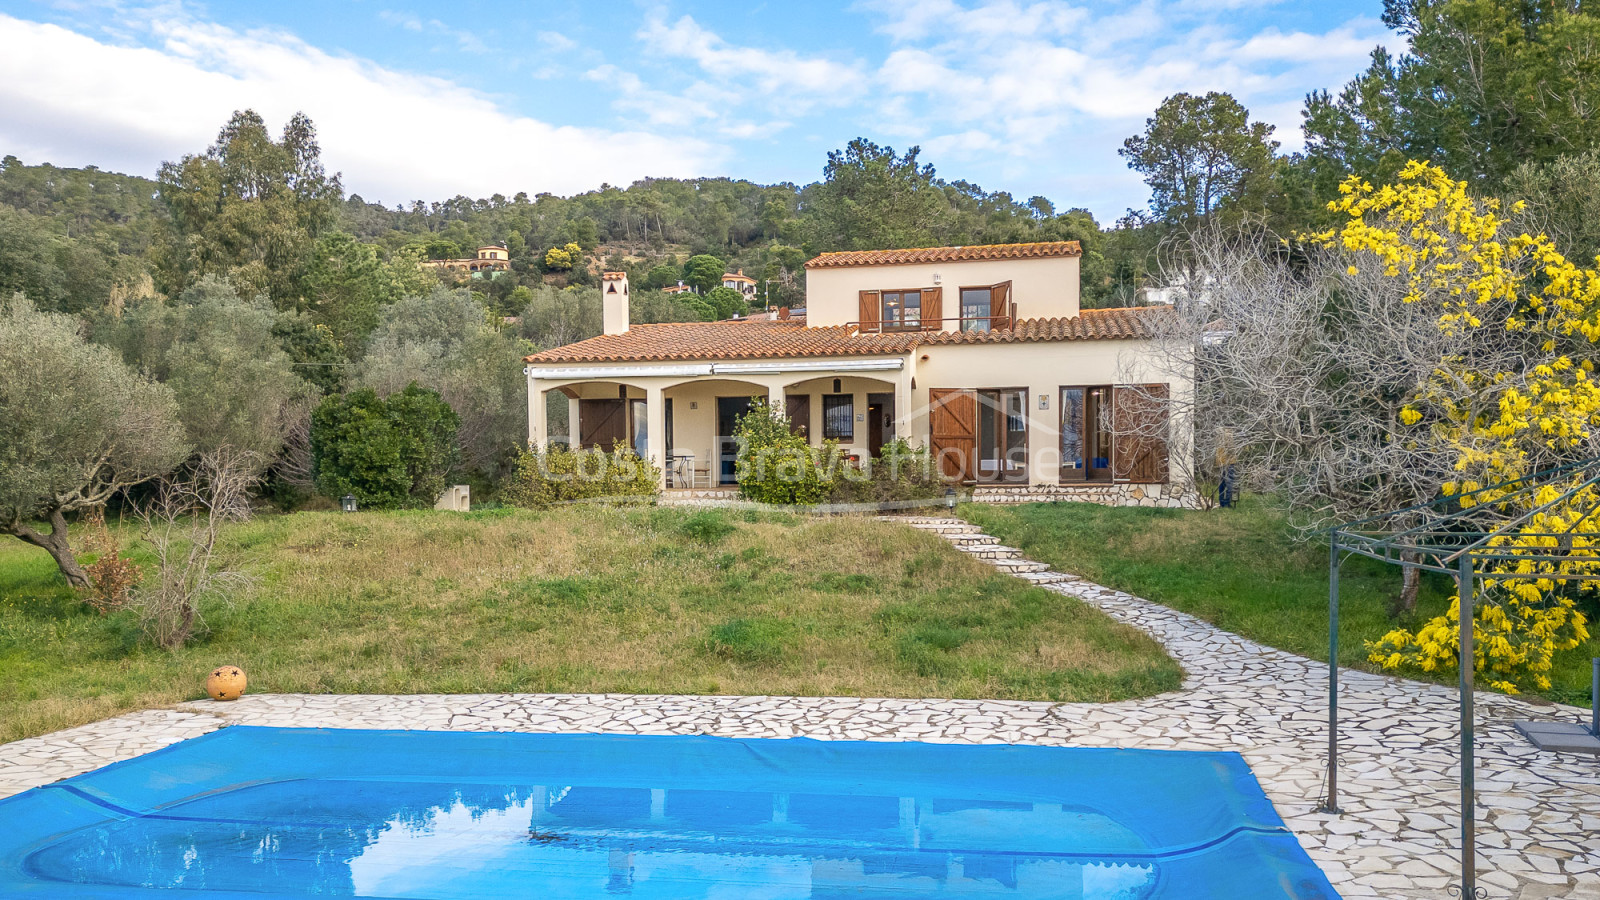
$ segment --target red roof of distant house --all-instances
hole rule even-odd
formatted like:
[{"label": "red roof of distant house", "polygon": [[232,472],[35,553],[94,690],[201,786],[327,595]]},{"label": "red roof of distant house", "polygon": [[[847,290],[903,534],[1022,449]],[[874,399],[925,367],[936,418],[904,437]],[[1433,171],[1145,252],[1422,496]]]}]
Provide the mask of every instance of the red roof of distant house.
[{"label": "red roof of distant house", "polygon": [[831,252],[822,254],[806,262],[805,268],[818,268],[895,265],[955,261],[1074,257],[1081,255],[1081,247],[1077,241],[1046,242],[884,250]]},{"label": "red roof of distant house", "polygon": [[528,363],[585,363],[667,361],[710,361],[736,359],[893,355],[907,352],[922,344],[962,344],[1130,339],[1153,336],[1149,321],[1152,316],[1172,314],[1166,307],[1141,307],[1083,311],[1075,318],[1020,319],[1012,329],[989,331],[858,333],[853,326],[808,327],[793,320],[750,319],[715,322],[634,325],[625,333],[599,336],[525,357]]}]

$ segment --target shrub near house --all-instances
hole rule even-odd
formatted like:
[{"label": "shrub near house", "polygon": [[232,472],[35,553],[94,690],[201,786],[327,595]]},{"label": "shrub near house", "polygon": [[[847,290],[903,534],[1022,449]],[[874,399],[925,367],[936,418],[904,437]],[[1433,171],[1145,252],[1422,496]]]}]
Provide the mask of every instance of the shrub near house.
[{"label": "shrub near house", "polygon": [[413,384],[385,399],[369,388],[326,398],[312,415],[311,446],[318,490],[331,497],[353,495],[361,507],[382,508],[432,505],[444,488],[446,475],[457,455],[456,434],[459,418],[437,393]]},{"label": "shrub near house", "polygon": [[610,449],[573,450],[561,445],[525,450],[520,453],[513,472],[501,485],[500,500],[510,505],[528,508],[545,508],[560,503],[602,499],[632,501],[653,500],[658,494],[659,471],[627,447],[618,443]]},{"label": "shrub near house", "polygon": [[826,440],[821,447],[813,447],[794,429],[788,417],[770,408],[764,400],[752,399],[750,412],[740,418],[734,432],[738,442],[737,477],[741,497],[761,503],[811,505],[822,503],[847,504],[874,504],[934,499],[942,494],[945,484],[935,473],[931,455],[899,438],[886,443],[879,454],[859,465],[848,460],[836,441]]}]

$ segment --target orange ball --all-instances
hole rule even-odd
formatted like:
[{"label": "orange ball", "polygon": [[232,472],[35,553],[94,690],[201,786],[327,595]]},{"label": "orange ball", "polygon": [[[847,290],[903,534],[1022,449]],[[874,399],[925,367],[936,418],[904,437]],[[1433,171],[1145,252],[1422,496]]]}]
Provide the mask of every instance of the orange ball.
[{"label": "orange ball", "polygon": [[247,682],[244,672],[236,666],[223,666],[212,671],[206,680],[205,689],[212,699],[222,701],[237,700],[245,691]]}]

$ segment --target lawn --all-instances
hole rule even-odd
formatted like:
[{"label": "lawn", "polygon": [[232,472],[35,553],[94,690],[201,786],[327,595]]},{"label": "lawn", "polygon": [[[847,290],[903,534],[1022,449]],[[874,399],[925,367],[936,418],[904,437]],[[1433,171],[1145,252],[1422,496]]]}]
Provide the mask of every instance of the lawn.
[{"label": "lawn", "polygon": [[[1325,540],[1303,540],[1284,514],[1257,498],[1240,507],[1202,511],[1108,507],[1078,503],[1045,503],[998,506],[969,503],[959,513],[1033,559],[1194,615],[1227,630],[1271,646],[1325,661],[1328,654],[1328,547]],[[1392,619],[1389,611],[1401,585],[1399,569],[1363,558],[1351,558],[1341,565],[1340,663],[1377,672],[1366,660],[1363,642],[1376,639],[1391,628],[1445,612],[1454,583],[1442,576],[1425,574],[1415,617]],[[1600,655],[1600,638],[1592,638],[1587,646],[1558,656],[1550,698],[1583,706],[1590,701],[1590,657]],[[1437,679],[1454,681],[1454,673],[1444,673]]]},{"label": "lawn", "polygon": [[210,634],[171,654],[147,645],[131,610],[101,616],[85,608],[65,586],[45,553],[8,537],[0,542],[0,742],[50,731],[130,710],[199,698],[205,674],[225,662],[245,668],[253,692],[410,693],[463,692],[601,692],[995,698],[1108,702],[1177,688],[1181,670],[1150,638],[1077,601],[1030,586],[958,553],[937,537],[873,520],[654,508],[567,507],[553,511],[313,513],[263,517],[230,530],[226,546],[258,580],[243,596],[204,611]]}]

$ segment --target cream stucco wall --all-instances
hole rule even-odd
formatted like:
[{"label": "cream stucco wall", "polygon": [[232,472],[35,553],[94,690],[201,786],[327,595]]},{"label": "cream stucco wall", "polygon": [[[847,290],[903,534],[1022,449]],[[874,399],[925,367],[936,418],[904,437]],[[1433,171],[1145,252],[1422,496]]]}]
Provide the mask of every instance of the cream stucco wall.
[{"label": "cream stucco wall", "polygon": [[928,412],[929,389],[1021,388],[1027,390],[1029,478],[1031,484],[1054,484],[1060,481],[1060,390],[1062,386],[1167,383],[1171,392],[1172,416],[1169,426],[1170,479],[1184,481],[1190,468],[1180,463],[1192,453],[1192,431],[1186,411],[1192,408],[1192,380],[1175,376],[1158,365],[1146,342],[1129,340],[1107,341],[1027,342],[932,346],[924,346],[913,356],[914,387],[911,392],[913,407],[907,425],[909,432],[926,444],[930,427]]},{"label": "cream stucco wall", "polygon": [[[901,367],[867,373],[852,372],[846,367],[861,360],[740,360],[741,364],[760,366],[823,366],[817,370],[764,372],[737,376],[650,374],[652,370],[668,371],[674,367],[639,364],[625,377],[609,373],[616,367],[598,365],[560,367],[562,377],[547,377],[549,369],[529,368],[529,443],[540,446],[552,440],[545,412],[548,392],[556,391],[584,399],[610,399],[619,397],[619,388],[625,388],[628,400],[646,400],[648,415],[648,455],[660,467],[666,464],[665,441],[656,437],[665,433],[665,399],[673,399],[673,452],[693,452],[698,467],[716,459],[717,397],[766,397],[781,410],[789,393],[811,395],[810,433],[814,443],[821,443],[821,395],[831,393],[833,378],[841,381],[841,393],[851,393],[858,417],[853,440],[842,445],[865,456],[868,448],[867,395],[871,393],[894,393],[896,411],[912,407],[908,357],[891,357]],[[574,402],[571,441],[579,434]],[[838,363],[844,367],[836,370],[826,367]]]},{"label": "cream stucco wall", "polygon": [[[868,394],[889,392],[895,396],[895,433],[925,447],[930,441],[928,406],[930,389],[1024,388],[1028,415],[1029,484],[1057,484],[1060,479],[1060,390],[1063,386],[1168,383],[1173,406],[1168,437],[1171,482],[1185,484],[1191,469],[1192,433],[1187,414],[1192,407],[1192,382],[1165,369],[1146,341],[1099,341],[1023,342],[924,346],[900,359],[901,368],[867,373],[836,370],[766,372],[737,376],[649,374],[653,367],[642,363],[627,377],[601,374],[606,367],[592,366],[593,376],[582,375],[584,367],[566,367],[561,378],[540,378],[538,368],[530,369],[529,441],[538,444],[548,441],[541,400],[547,391],[560,389],[584,398],[615,398],[624,384],[629,398],[647,400],[650,457],[664,465],[664,399],[673,398],[673,450],[693,452],[701,469],[716,460],[717,397],[766,396],[782,408],[784,395],[805,393],[811,397],[810,437],[815,444],[822,440],[822,395],[832,393],[832,379],[840,378],[842,393],[852,394],[858,420],[848,449],[865,455],[868,448]],[[827,364],[818,360],[765,360],[755,364]]]},{"label": "cream stucco wall", "polygon": [[[984,260],[878,266],[826,267],[806,270],[806,322],[812,326],[842,325],[859,319],[859,291],[868,290],[943,288],[944,314],[946,318],[959,316],[959,293],[961,287],[978,287],[1012,281],[1012,297],[1020,318],[1075,317],[1080,310],[1079,257],[1053,257],[1037,259]],[[954,331],[954,323],[948,323],[945,329]]]}]

